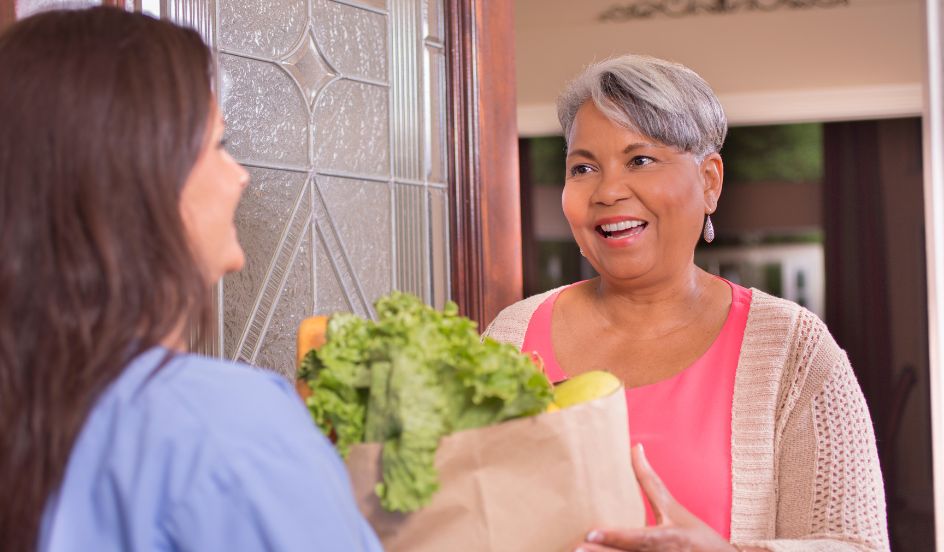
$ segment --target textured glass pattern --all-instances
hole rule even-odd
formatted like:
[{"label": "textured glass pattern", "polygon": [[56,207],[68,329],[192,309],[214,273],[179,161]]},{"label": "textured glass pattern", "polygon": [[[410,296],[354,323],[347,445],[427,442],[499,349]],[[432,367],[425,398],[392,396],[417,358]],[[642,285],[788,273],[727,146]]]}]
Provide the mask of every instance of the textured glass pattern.
[{"label": "textured glass pattern", "polygon": [[446,121],[445,59],[441,49],[428,46],[426,53],[426,59],[430,88],[430,92],[426,98],[426,104],[429,108],[427,119],[429,123],[426,127],[427,134],[426,161],[426,169],[428,181],[436,183],[445,183],[447,179],[446,170]]},{"label": "textured glass pattern", "polygon": [[364,175],[389,175],[389,122],[387,88],[351,81],[341,80],[328,85],[323,91],[314,109],[314,164],[317,169],[346,172]]},{"label": "textured glass pattern", "polygon": [[431,243],[431,264],[432,304],[438,308],[442,308],[450,296],[451,280],[449,270],[449,240],[448,197],[445,190],[431,189],[429,193],[430,225],[429,231]]},{"label": "textured glass pattern", "polygon": [[393,258],[392,254],[390,190],[388,183],[361,181],[342,178],[331,178],[319,176],[317,182],[329,216],[343,244],[354,275],[368,302],[372,303],[379,297],[391,291]]},{"label": "textured glass pattern", "polygon": [[250,362],[255,359],[262,341],[265,335],[280,294],[290,275],[292,261],[297,255],[303,239],[311,223],[311,208],[310,187],[305,187],[304,191],[295,203],[285,210],[288,214],[285,228],[275,249],[263,255],[263,259],[269,258],[268,267],[264,278],[258,288],[247,322],[235,343],[233,350],[237,359]]},{"label": "textured glass pattern", "polygon": [[427,38],[433,40],[442,41],[444,37],[443,28],[443,24],[441,0],[425,0],[424,7],[426,12],[427,30]]},{"label": "textured glass pattern", "polygon": [[239,239],[246,256],[246,264],[242,271],[226,276],[223,283],[224,303],[226,310],[223,335],[224,350],[228,358],[235,357],[237,345],[246,329],[246,324],[270,272],[273,252],[277,251],[296,204],[302,199],[307,199],[309,194],[302,194],[305,190],[306,174],[300,173],[254,168],[248,168],[251,181],[244,194],[236,213],[236,225]]},{"label": "textured glass pattern", "polygon": [[362,6],[368,8],[373,8],[382,12],[386,11],[388,4],[387,0],[346,0],[346,2],[353,5]]},{"label": "textured glass pattern", "polygon": [[294,52],[283,62],[283,66],[289,71],[298,82],[310,105],[313,105],[318,93],[335,75],[318,51],[314,38],[310,33],[306,33],[305,38]]},{"label": "textured glass pattern", "polygon": [[220,93],[230,151],[239,161],[283,165],[304,168],[308,163],[308,142],[309,128],[306,104],[301,92],[288,74],[274,64],[223,54],[220,57],[221,80]]},{"label": "textured glass pattern", "polygon": [[[236,225],[248,261],[243,271],[223,279],[220,353],[295,377],[294,340],[299,321],[314,313],[350,312],[374,317],[372,302],[394,288],[410,291],[441,308],[449,296],[448,206],[446,188],[444,59],[442,53],[442,0],[216,0],[201,18],[208,24],[206,35],[219,52],[219,92],[231,153],[249,168],[252,180],[236,213]],[[187,21],[181,0],[164,0],[172,18]]]},{"label": "textured glass pattern", "polygon": [[63,8],[74,8],[98,5],[102,3],[100,0],[16,0],[14,3],[16,18],[21,19],[42,11]]},{"label": "textured glass pattern", "polygon": [[397,64],[395,68],[397,77],[391,81],[391,102],[393,111],[391,115],[393,160],[393,170],[396,178],[414,181],[423,181],[423,140],[426,133],[422,118],[423,88],[422,56],[417,55],[416,50],[418,46],[422,48],[421,41],[423,36],[416,23],[420,20],[420,1],[415,1],[394,2],[391,9],[391,18],[395,29],[392,39],[392,47]]},{"label": "textured glass pattern", "polygon": [[316,269],[317,285],[315,305],[315,313],[354,312],[349,295],[345,293],[332,255],[328,254],[328,249],[323,239],[319,237],[317,249],[317,264]]},{"label": "textured glass pattern", "polygon": [[301,39],[308,22],[307,2],[303,0],[218,0],[219,12],[219,47],[227,51],[269,58],[279,58],[287,54]]},{"label": "textured glass pattern", "polygon": [[315,37],[329,63],[345,77],[357,77],[386,83],[388,76],[387,53],[387,20],[384,15],[328,0],[312,0],[312,8],[315,15],[313,25]]},{"label": "textured glass pattern", "polygon": [[426,193],[423,187],[411,185],[396,185],[396,213],[399,221],[397,225],[398,281],[398,288],[422,297],[428,297],[428,254],[427,250],[428,232],[427,226],[428,210],[426,203]]},{"label": "textured glass pattern", "polygon": [[296,372],[296,331],[301,321],[314,312],[312,268],[311,230],[309,226],[292,262],[290,271],[278,297],[278,301],[264,335],[257,355],[253,360],[253,364],[279,372],[293,380]]}]

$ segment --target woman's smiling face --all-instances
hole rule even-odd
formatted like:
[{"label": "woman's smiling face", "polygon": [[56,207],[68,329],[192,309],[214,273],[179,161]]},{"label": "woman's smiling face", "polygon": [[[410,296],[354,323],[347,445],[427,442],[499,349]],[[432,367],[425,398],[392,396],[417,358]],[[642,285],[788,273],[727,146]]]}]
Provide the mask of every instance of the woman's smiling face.
[{"label": "woman's smiling face", "polygon": [[589,261],[602,277],[620,281],[657,281],[671,277],[692,265],[694,249],[701,232],[705,214],[713,212],[721,190],[722,166],[719,154],[710,154],[703,160],[616,124],[602,114],[592,101],[588,101],[578,110],[569,138],[562,206],[575,238]]}]

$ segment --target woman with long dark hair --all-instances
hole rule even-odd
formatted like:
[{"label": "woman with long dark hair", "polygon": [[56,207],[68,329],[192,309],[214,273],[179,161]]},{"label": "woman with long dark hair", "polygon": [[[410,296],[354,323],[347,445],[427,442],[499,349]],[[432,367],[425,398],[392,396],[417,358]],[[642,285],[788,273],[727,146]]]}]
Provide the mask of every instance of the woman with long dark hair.
[{"label": "woman with long dark hair", "polygon": [[375,536],[357,511],[343,466],[285,380],[260,370],[186,353],[188,337],[208,324],[211,285],[244,262],[233,223],[234,211],[249,177],[221,145],[223,124],[211,90],[213,60],[197,33],[145,16],[104,7],[85,10],[49,12],[18,22],[0,37],[0,490],[0,550],[379,550]]}]

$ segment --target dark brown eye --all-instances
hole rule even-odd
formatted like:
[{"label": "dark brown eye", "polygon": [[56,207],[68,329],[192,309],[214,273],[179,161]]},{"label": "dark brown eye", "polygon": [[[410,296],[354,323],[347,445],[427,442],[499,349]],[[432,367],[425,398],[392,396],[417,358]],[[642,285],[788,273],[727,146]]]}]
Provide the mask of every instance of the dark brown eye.
[{"label": "dark brown eye", "polygon": [[569,174],[573,177],[589,173],[594,169],[588,165],[584,164],[576,165],[570,169]]}]

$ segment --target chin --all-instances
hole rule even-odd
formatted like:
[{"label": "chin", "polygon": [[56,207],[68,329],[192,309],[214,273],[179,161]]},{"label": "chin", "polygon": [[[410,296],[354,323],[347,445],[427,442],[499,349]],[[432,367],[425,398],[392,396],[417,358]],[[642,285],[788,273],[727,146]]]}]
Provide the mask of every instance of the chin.
[{"label": "chin", "polygon": [[245,265],[245,257],[240,250],[240,254],[232,259],[232,260],[227,266],[224,273],[230,273],[237,272],[243,269]]},{"label": "chin", "polygon": [[631,266],[601,266],[597,271],[602,278],[620,281],[631,280],[636,280],[652,273],[651,267]]}]

